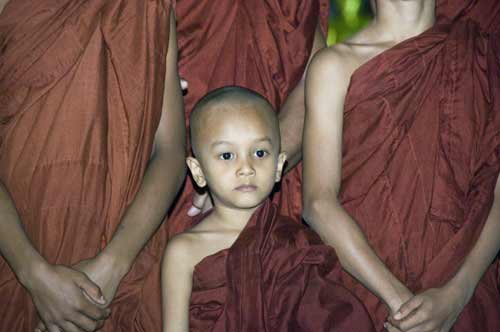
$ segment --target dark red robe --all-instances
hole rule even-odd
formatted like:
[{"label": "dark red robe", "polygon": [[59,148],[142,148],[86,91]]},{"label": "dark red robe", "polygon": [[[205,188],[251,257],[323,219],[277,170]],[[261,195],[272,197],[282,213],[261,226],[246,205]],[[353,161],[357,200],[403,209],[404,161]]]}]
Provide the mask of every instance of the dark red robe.
[{"label": "dark red robe", "polygon": [[[344,116],[342,202],[345,208],[361,227],[372,247],[392,272],[414,292],[441,286],[452,277],[476,241],[488,216],[494,197],[494,189],[500,167],[500,39],[491,28],[490,33],[482,32],[476,23],[470,20],[461,19],[454,22],[439,23],[419,36],[405,41],[375,57],[356,70],[352,76],[345,102]],[[500,330],[500,297],[496,266],[499,262],[494,262],[479,284],[470,302],[465,308],[454,327],[454,332],[491,332]],[[383,304],[363,286],[344,273],[343,283],[363,300],[380,331],[387,313]],[[492,20],[488,26],[492,27],[499,22]]]},{"label": "dark red robe", "polygon": [[190,306],[190,331],[226,331],[287,332],[291,331],[366,332],[374,331],[373,325],[362,303],[345,288],[334,281],[332,272],[337,260],[333,249],[323,244],[317,234],[292,219],[279,215],[277,206],[267,201],[254,214],[235,242],[230,248],[206,257],[194,267],[192,295]]},{"label": "dark red robe", "polygon": [[[329,0],[219,0],[215,1],[183,0],[175,4],[178,26],[179,68],[180,76],[189,82],[189,88],[184,100],[187,125],[189,115],[196,101],[211,90],[228,85],[238,85],[252,89],[266,97],[278,112],[288,95],[301,79],[312,48],[316,25],[320,24],[326,33],[329,4]],[[281,192],[275,195],[274,200],[280,207],[280,212],[300,220],[301,214],[301,166],[286,175],[281,184]],[[193,189],[193,182],[188,180],[183,192],[168,219],[168,231],[170,236],[185,230],[191,219],[186,214],[192,203]]]},{"label": "dark red robe", "polygon": [[[22,221],[22,225],[33,245],[50,263],[70,265],[93,256],[106,245],[139,188],[150,154],[161,112],[164,87],[165,65],[169,34],[169,1],[115,0],[92,0],[36,1],[16,0],[8,3],[0,16],[0,179],[10,192]],[[139,257],[119,288],[112,309],[112,314],[103,331],[160,331],[161,317],[159,263],[162,254],[154,240]],[[0,331],[32,332],[37,322],[37,315],[29,295],[16,279],[6,262],[0,257]]]}]

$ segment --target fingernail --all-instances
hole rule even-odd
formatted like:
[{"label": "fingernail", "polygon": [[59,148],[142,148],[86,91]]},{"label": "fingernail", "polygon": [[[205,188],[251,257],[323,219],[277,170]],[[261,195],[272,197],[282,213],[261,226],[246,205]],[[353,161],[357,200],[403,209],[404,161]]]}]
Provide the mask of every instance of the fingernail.
[{"label": "fingernail", "polygon": [[188,211],[188,213],[187,211],[188,216],[196,216],[201,210],[194,206],[192,206]]},{"label": "fingernail", "polygon": [[399,320],[402,316],[401,312],[398,311],[394,316],[395,319]]}]

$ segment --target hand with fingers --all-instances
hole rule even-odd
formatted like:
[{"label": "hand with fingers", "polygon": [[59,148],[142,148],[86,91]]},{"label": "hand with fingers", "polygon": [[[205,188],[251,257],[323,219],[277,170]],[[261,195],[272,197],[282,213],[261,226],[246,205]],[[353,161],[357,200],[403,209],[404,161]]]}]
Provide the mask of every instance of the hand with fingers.
[{"label": "hand with fingers", "polygon": [[192,205],[188,211],[187,214],[192,217],[205,212],[211,209],[212,207],[212,203],[208,193],[198,194],[200,193],[195,192],[193,196],[193,201]]},{"label": "hand with fingers", "polygon": [[[98,327],[98,322],[109,316],[109,309],[104,308],[106,301],[102,295],[99,287],[95,284],[83,273],[74,269],[60,265],[43,264],[37,271],[25,284],[31,295],[34,304],[42,321],[45,323],[46,330],[50,332],[57,332],[61,331],[70,332],[93,331]],[[81,292],[84,291],[97,301],[93,303]]]},{"label": "hand with fingers", "polygon": [[[128,269],[118,266],[102,255],[99,255],[93,258],[81,261],[72,268],[83,273],[99,287],[102,293],[97,294],[91,290],[89,290],[82,288],[82,292],[87,299],[102,308],[109,306],[123,277],[128,271]],[[85,329],[83,330],[92,332],[101,328],[104,324],[106,317],[98,319],[92,329]],[[41,332],[47,331],[47,326],[41,321],[36,328]],[[99,297],[103,295],[107,302],[102,302],[99,298]],[[109,308],[105,310],[109,313]]]},{"label": "hand with fingers", "polygon": [[448,282],[444,287],[427,290],[417,295],[402,305],[398,312],[389,318],[388,327],[396,328],[404,332],[449,332],[461,312],[468,301],[468,292],[461,287],[456,287]]}]

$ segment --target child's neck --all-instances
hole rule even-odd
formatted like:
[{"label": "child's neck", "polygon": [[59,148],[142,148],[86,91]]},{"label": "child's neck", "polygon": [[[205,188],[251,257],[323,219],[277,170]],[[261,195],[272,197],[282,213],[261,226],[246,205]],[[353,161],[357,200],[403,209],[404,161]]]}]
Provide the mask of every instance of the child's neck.
[{"label": "child's neck", "polygon": [[238,209],[225,206],[219,204],[215,204],[213,212],[209,216],[213,218],[225,228],[233,230],[237,230],[241,231],[245,228],[252,215],[261,205],[261,204],[254,208],[246,209]]}]

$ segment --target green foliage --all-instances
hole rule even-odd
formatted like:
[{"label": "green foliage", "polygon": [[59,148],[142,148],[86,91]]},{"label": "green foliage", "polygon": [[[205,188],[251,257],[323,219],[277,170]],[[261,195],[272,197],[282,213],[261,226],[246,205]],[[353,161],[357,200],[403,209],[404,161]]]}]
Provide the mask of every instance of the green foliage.
[{"label": "green foliage", "polygon": [[330,45],[344,40],[365,26],[371,21],[372,17],[369,5],[368,0],[331,0],[331,7],[327,40],[327,44]]}]

